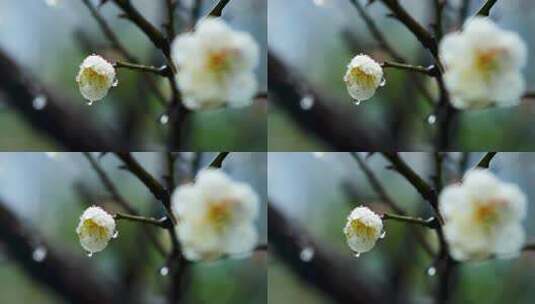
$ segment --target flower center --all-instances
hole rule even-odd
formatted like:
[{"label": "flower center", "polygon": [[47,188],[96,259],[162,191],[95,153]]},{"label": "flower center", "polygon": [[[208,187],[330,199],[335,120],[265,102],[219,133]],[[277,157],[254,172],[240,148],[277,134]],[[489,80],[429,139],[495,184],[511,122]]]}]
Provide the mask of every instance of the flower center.
[{"label": "flower center", "polygon": [[207,64],[207,68],[215,73],[220,74],[226,72],[230,70],[232,66],[232,62],[231,51],[227,50],[221,50],[219,51],[213,52],[208,55]]},{"label": "flower center", "polygon": [[355,235],[359,237],[372,238],[373,238],[374,234],[375,234],[375,230],[372,226],[368,225],[357,219],[351,222],[351,231],[352,235]]},{"label": "flower center", "polygon": [[95,238],[99,239],[106,239],[108,235],[107,229],[105,227],[101,226],[96,223],[91,219],[86,219],[83,224],[84,234],[86,234],[90,235]]},{"label": "flower center", "polygon": [[493,50],[478,51],[475,58],[475,68],[482,73],[487,80],[492,76],[492,73],[496,72],[499,67],[499,55],[501,54],[501,50],[497,49],[491,49]]},{"label": "flower center", "polygon": [[493,200],[491,201],[477,204],[474,215],[476,222],[486,226],[491,226],[495,224],[499,221],[500,217],[499,207],[504,205],[507,203],[502,200]]},{"label": "flower center", "polygon": [[375,77],[371,74],[366,73],[366,72],[359,68],[353,68],[350,73],[354,82],[355,82],[361,86],[368,87],[374,87],[375,83]]},{"label": "flower center", "polygon": [[90,68],[88,68],[83,71],[82,76],[82,84],[86,84],[85,85],[89,84],[98,88],[105,88],[107,85],[107,77],[104,75],[97,73],[94,69]]},{"label": "flower center", "polygon": [[210,223],[218,230],[223,230],[227,224],[231,221],[232,217],[231,207],[232,201],[228,200],[223,200],[223,201],[211,204],[208,209],[207,218]]}]

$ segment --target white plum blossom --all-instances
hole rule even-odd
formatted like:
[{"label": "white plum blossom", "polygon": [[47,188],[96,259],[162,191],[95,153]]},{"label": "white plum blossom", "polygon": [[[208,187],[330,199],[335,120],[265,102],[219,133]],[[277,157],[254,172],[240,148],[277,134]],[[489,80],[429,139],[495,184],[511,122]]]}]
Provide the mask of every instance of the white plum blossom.
[{"label": "white plum blossom", "polygon": [[78,83],[79,89],[83,97],[89,101],[89,104],[102,99],[108,94],[109,89],[117,84],[115,67],[114,69],[113,65],[100,56],[96,55],[91,55],[84,59],[84,60],[80,66],[79,72],[76,78],[76,82]]},{"label": "white plum blossom", "polygon": [[183,95],[184,106],[192,110],[214,109],[226,105],[233,107],[242,107],[251,104],[254,96],[257,91],[257,84],[254,71],[259,62],[259,47],[250,34],[233,30],[220,18],[206,18],[199,21],[193,32],[180,34],[172,44],[172,57],[178,69],[176,77],[177,84]]},{"label": "white plum blossom", "polygon": [[76,233],[77,233],[82,247],[91,254],[102,251],[108,244],[109,240],[113,238],[116,232],[116,224],[114,219],[111,215],[101,208],[97,206],[93,206],[86,209],[80,218],[80,221],[76,229]]},{"label": "white plum blossom", "polygon": [[212,260],[225,255],[243,255],[251,252],[257,244],[257,234],[254,222],[258,215],[259,203],[258,196],[250,186],[244,183],[234,181],[220,170],[211,168],[200,171],[194,183],[179,186],[172,195],[172,210],[178,221],[176,228],[178,238],[181,244],[185,257],[189,260]]},{"label": "white plum blossom", "polygon": [[498,257],[510,257],[518,255],[525,241],[525,233],[521,223],[526,215],[526,198],[523,192],[514,184],[502,182],[487,170],[475,169],[466,173],[461,184],[448,185],[441,193],[439,197],[439,205],[440,211],[445,221],[443,228],[446,240],[449,245],[452,257],[459,261],[484,259],[494,255]]},{"label": "white plum blossom", "polygon": [[369,56],[361,54],[354,57],[347,66],[347,70],[345,74],[344,79],[349,95],[358,102],[370,99],[375,93],[378,87],[384,83],[383,74],[383,70],[381,66]]},{"label": "white plum blossom", "polygon": [[361,206],[352,210],[347,218],[347,222],[343,230],[349,247],[358,254],[370,251],[375,245],[376,241],[380,238],[383,233],[383,223],[381,218],[375,213],[368,208],[363,206]]},{"label": "white plum blossom", "polygon": [[459,109],[477,109],[493,106],[513,106],[519,104],[526,85],[520,70],[527,64],[527,48],[525,43],[516,33],[501,29],[488,18],[476,17],[467,21],[464,26],[462,32],[455,32],[446,35],[440,44],[440,56],[446,68],[444,76],[445,85],[450,93],[452,105]]}]

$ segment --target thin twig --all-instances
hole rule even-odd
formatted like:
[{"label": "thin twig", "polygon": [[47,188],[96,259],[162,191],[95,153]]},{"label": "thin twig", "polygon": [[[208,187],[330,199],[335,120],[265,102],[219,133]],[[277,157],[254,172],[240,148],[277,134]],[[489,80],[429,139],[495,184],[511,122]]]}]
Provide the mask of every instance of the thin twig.
[{"label": "thin twig", "polygon": [[535,243],[528,243],[524,245],[522,249],[524,251],[535,251]]},{"label": "thin twig", "polygon": [[435,229],[438,224],[436,218],[423,219],[421,218],[409,216],[400,215],[387,213],[383,213],[382,215],[382,219],[385,220],[393,220],[403,222],[420,225],[431,229]]},{"label": "thin twig", "polygon": [[496,156],[497,152],[487,152],[477,164],[475,167],[488,169],[493,158]]},{"label": "thin twig", "polygon": [[436,191],[404,162],[398,154],[389,152],[383,152],[383,156],[390,161],[394,169],[406,179],[417,191],[433,208],[437,214],[437,216],[440,216],[438,210],[438,199]]},{"label": "thin twig", "polygon": [[214,159],[210,164],[209,167],[217,168],[221,168],[223,163],[223,162],[229,154],[231,152],[220,152]]},{"label": "thin twig", "polygon": [[396,212],[400,214],[405,215],[406,213],[388,194],[383,186],[379,180],[371,170],[365,162],[358,154],[358,152],[351,152],[350,154],[356,161],[359,166],[366,176],[370,184],[381,200],[387,204]]},{"label": "thin twig", "polygon": [[117,220],[126,220],[130,221],[143,223],[153,225],[162,228],[167,229],[168,225],[169,227],[169,222],[167,218],[159,219],[152,218],[135,215],[126,214],[122,213],[115,213],[114,218]]},{"label": "thin twig", "polygon": [[167,77],[171,71],[168,67],[169,66],[156,67],[152,66],[148,66],[140,64],[125,62],[120,61],[116,61],[114,65],[117,68],[124,68],[132,70],[136,70],[139,71],[152,73],[159,76]]},{"label": "thin twig", "polygon": [[220,17],[222,14],[225,7],[229,4],[231,0],[219,0],[216,4],[210,11],[208,14],[208,16],[216,17]]},{"label": "thin twig", "polygon": [[409,29],[425,48],[427,48],[433,56],[437,64],[441,64],[438,56],[438,46],[436,41],[434,37],[403,8],[400,4],[398,0],[381,0],[392,12],[395,18],[399,20],[402,23]]},{"label": "thin twig", "polygon": [[425,75],[433,77],[434,75],[432,68],[420,66],[410,65],[412,64],[401,63],[388,61],[384,61],[382,65],[383,68],[393,68],[410,71],[421,73]]},{"label": "thin twig", "polygon": [[487,0],[483,5],[477,12],[476,15],[481,16],[489,16],[492,8],[497,2],[497,0]]},{"label": "thin twig", "polygon": [[175,11],[177,4],[177,0],[166,0],[167,12],[167,21],[165,25],[164,26],[166,29],[167,33],[167,37],[169,41],[172,41],[176,34],[175,29]]}]

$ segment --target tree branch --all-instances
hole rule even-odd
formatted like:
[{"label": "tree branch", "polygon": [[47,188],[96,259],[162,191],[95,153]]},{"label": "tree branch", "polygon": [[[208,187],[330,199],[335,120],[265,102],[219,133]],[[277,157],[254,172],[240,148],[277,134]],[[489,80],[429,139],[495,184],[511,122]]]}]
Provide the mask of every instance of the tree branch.
[{"label": "tree branch", "polygon": [[490,14],[490,11],[492,8],[497,2],[497,0],[487,0],[479,10],[477,11],[476,16],[487,16],[487,18]]},{"label": "tree branch", "polygon": [[231,152],[220,152],[214,159],[210,164],[209,167],[217,168],[221,168],[223,163],[223,162],[230,153]]},{"label": "tree branch", "polygon": [[383,213],[382,218],[384,220],[393,220],[407,223],[420,225],[426,227],[426,228],[435,229],[438,224],[437,220],[433,217],[425,220],[425,219],[415,217],[400,215],[387,213]]},{"label": "tree branch", "polygon": [[126,220],[136,222],[153,225],[157,227],[163,228],[166,229],[172,224],[167,218],[159,219],[150,218],[141,216],[128,214],[120,213],[115,213],[114,218],[117,220]]},{"label": "tree branch", "polygon": [[493,158],[496,156],[497,152],[487,152],[478,163],[476,166],[476,167],[488,169]]},{"label": "tree branch", "polygon": [[231,0],[219,0],[216,4],[210,11],[207,16],[218,17],[222,16],[223,11],[225,7],[229,4]]},{"label": "tree branch", "polygon": [[116,61],[114,65],[117,68],[124,68],[132,70],[136,70],[139,71],[152,73],[159,76],[168,77],[170,73],[172,76],[172,72],[171,70],[168,66],[156,67],[152,66],[148,66],[140,64],[125,62],[120,61]]},{"label": "tree branch", "polygon": [[432,68],[420,66],[411,65],[411,64],[400,63],[388,61],[384,61],[382,65],[383,68],[395,68],[397,69],[411,71],[423,74],[427,76],[435,77],[432,71]]}]

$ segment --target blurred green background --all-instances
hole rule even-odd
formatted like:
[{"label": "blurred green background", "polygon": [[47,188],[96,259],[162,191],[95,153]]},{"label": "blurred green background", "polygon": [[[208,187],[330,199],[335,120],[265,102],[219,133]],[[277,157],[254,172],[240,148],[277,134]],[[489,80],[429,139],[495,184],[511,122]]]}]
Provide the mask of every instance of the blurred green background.
[{"label": "blurred green background", "polygon": [[[81,259],[104,281],[118,282],[132,266],[137,273],[132,289],[142,303],[165,303],[170,276],[163,276],[158,273],[165,261],[145,238],[140,237],[139,224],[123,221],[118,222],[119,237],[111,241],[105,250],[89,258],[80,245],[75,230],[83,210],[92,203],[87,193],[109,210],[118,210],[117,205],[110,201],[110,197],[85,158],[80,153],[0,153],[0,197],[10,210],[14,211],[24,224],[33,228],[56,250],[68,252]],[[185,303],[267,303],[267,269],[265,252],[258,252],[249,257],[230,259],[194,264],[192,268],[192,278],[185,296]],[[6,255],[6,245],[0,241],[0,303],[64,303],[62,299],[45,286],[37,282]],[[267,241],[266,195],[267,191],[267,155],[263,153],[231,153],[224,162],[223,170],[235,179],[250,184],[259,195],[261,203],[261,212],[258,220],[259,242],[264,245]],[[160,205],[136,178],[126,171],[118,168],[120,163],[114,155],[107,154],[99,161],[124,197],[144,215],[157,217],[163,214]],[[135,153],[134,157],[151,173],[161,180],[164,170],[163,153]],[[181,153],[182,161],[177,161],[176,170],[178,177],[182,170],[187,170],[192,153]],[[205,166],[214,158],[215,153],[203,153],[200,165]],[[170,241],[167,233],[161,229],[161,239],[168,247]]]},{"label": "blurred green background", "polygon": [[[306,80],[330,102],[350,113],[354,113],[355,121],[371,132],[392,128],[401,151],[419,151],[431,149],[436,127],[427,123],[427,118],[432,112],[432,107],[412,87],[407,72],[390,69],[386,71],[386,86],[379,89],[372,99],[361,103],[358,107],[353,104],[342,79],[351,58],[360,53],[369,54],[381,62],[385,57],[355,9],[348,0],[270,0],[268,9],[269,49]],[[521,105],[511,108],[499,108],[463,112],[460,116],[457,136],[453,140],[453,151],[472,151],[499,150],[528,151],[534,148],[535,133],[532,124],[535,113],[535,102],[526,99]],[[524,70],[529,90],[535,90],[534,55],[531,51],[535,45],[535,38],[531,30],[535,21],[535,3],[530,0],[497,1],[492,10],[492,18],[503,28],[517,32],[526,42],[530,51],[528,66]],[[330,149],[312,135],[300,129],[291,117],[276,107],[271,107],[269,117],[269,146],[271,151],[314,151]],[[426,65],[432,62],[415,37],[398,21],[387,16],[389,12],[379,0],[366,8],[392,46],[413,64]],[[429,27],[434,17],[434,1],[403,0],[399,2],[421,23]],[[458,28],[457,18],[461,0],[449,0],[444,12],[445,33]],[[484,0],[470,0],[470,15],[483,4]],[[397,125],[393,124],[394,118],[402,121]],[[363,6],[368,1],[358,0]]]},{"label": "blurred green background", "polygon": [[[111,90],[105,99],[88,108],[78,90],[75,79],[79,66],[85,57],[92,53],[113,56],[108,42],[88,10],[81,1],[61,0],[42,0],[22,1],[0,0],[0,47],[48,87],[67,97],[70,105],[85,113],[86,118],[104,132],[109,129],[118,132],[125,128],[125,116],[131,108],[140,113],[133,127],[137,141],[136,150],[151,150],[164,148],[168,126],[159,124],[159,116],[165,111],[154,96],[139,88],[143,80],[136,71],[121,70],[118,75],[119,85]],[[246,151],[266,151],[267,142],[266,99],[258,99],[250,106],[240,109],[222,109],[192,114],[191,130],[184,151],[219,151],[223,150]],[[261,62],[256,71],[260,92],[267,92],[266,46],[267,42],[267,2],[263,0],[233,0],[224,11],[224,18],[234,28],[251,33],[260,46]],[[48,137],[34,129],[16,113],[8,108],[2,100],[5,96],[0,95],[0,150],[27,150],[52,151],[60,149]],[[118,17],[120,12],[113,3],[106,3],[100,10],[127,49],[146,64],[163,65],[163,60],[155,48],[139,29],[127,20]],[[132,0],[133,5],[159,29],[165,18],[165,1],[154,1]],[[177,10],[177,31],[180,32],[180,21],[188,17],[189,7],[193,1],[179,1],[185,6]],[[213,0],[204,0],[203,14],[217,2]],[[161,88],[168,92],[168,83],[161,78]]]},{"label": "blurred green background", "polygon": [[[348,214],[355,206],[368,205],[377,210],[386,207],[380,201],[357,164],[348,153],[280,153],[268,153],[268,193],[270,201],[294,223],[303,226],[323,248],[348,257],[347,270],[352,271],[370,285],[387,294],[391,292],[387,287],[394,270],[402,263],[406,270],[402,277],[402,290],[408,294],[408,303],[424,304],[433,302],[434,287],[439,278],[427,276],[427,269],[432,263],[431,257],[427,255],[418,243],[414,244],[414,234],[408,233],[408,224],[390,221],[385,224],[386,237],[378,242],[372,251],[352,259],[353,254],[347,245],[342,231]],[[532,287],[535,280],[535,255],[531,250],[514,259],[498,259],[460,264],[458,281],[451,303],[484,303],[488,304],[509,303],[534,303],[535,291]],[[528,196],[528,214],[524,223],[528,241],[535,242],[535,206],[533,202],[535,195],[535,153],[498,153],[491,165],[491,171],[501,179],[518,185]],[[334,303],[329,297],[307,284],[276,256],[270,255],[268,287],[269,303],[306,303],[313,304]],[[396,172],[386,169],[388,163],[378,154],[374,154],[366,161],[386,189],[391,198],[410,214],[425,218],[432,215],[432,211],[415,190]],[[427,153],[401,153],[402,158],[421,176],[429,181],[433,171],[434,155]],[[458,170],[461,153],[449,153],[445,160],[444,173],[446,184],[459,181]],[[468,168],[476,164],[483,153],[472,153],[468,160]],[[436,244],[433,232],[429,238]]]}]

